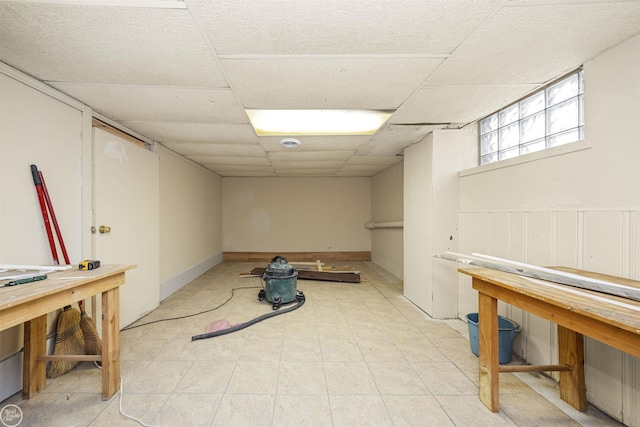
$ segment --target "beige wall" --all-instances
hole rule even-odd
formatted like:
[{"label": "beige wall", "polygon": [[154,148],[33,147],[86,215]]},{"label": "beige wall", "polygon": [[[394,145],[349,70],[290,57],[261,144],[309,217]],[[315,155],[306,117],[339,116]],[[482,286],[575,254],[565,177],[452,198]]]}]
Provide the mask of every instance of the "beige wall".
[{"label": "beige wall", "polygon": [[160,222],[161,226],[160,245],[160,281],[164,282],[205,261],[222,253],[222,178],[215,174],[163,147],[159,147],[160,163]]},{"label": "beige wall", "polygon": [[[83,255],[81,238],[83,219],[82,213],[83,197],[81,179],[84,145],[82,137],[83,129],[83,106],[61,95],[57,99],[54,92],[44,93],[33,88],[31,84],[46,90],[42,85],[0,64],[0,178],[0,264],[22,264],[51,265],[53,261],[47,240],[40,208],[30,169],[30,164],[35,164],[43,173],[70,260],[77,263]],[[22,347],[22,327],[16,327],[0,333],[0,361],[15,353]],[[49,332],[54,329],[55,316],[49,315]],[[58,247],[59,260],[64,263],[63,255]]]},{"label": "beige wall", "polygon": [[[52,262],[35,189],[30,171],[30,164],[36,164],[43,172],[72,264],[91,257],[91,189],[92,185],[91,160],[91,109],[5,65],[0,63],[0,193],[0,263],[23,264],[48,264]],[[160,277],[167,295],[222,260],[222,207],[222,178],[158,146],[160,158],[160,232],[161,248]],[[20,364],[22,343],[22,327],[16,327],[0,333],[0,400],[17,392],[21,386]],[[50,313],[48,327],[51,333],[55,328],[56,313]],[[122,305],[136,301],[121,301]]]},{"label": "beige wall", "polygon": [[223,178],[223,251],[228,252],[304,252],[371,251],[370,233],[363,225],[371,219],[371,187],[369,178]]},{"label": "beige wall", "polygon": [[[390,222],[403,221],[403,163],[399,163],[373,176],[371,182],[372,201],[371,206],[371,222]],[[404,276],[403,265],[403,228],[378,228],[370,231],[371,237],[371,243],[372,261],[402,280]]]},{"label": "beige wall", "polygon": [[[461,253],[478,252],[539,265],[562,265],[640,280],[640,35],[622,45],[614,48],[584,65],[585,95],[585,142],[550,150],[555,156],[539,158],[539,153],[507,162],[507,166],[477,168],[463,173],[460,180],[461,198]],[[625,424],[640,426],[640,359],[622,353],[596,341],[586,339],[586,373],[588,400]],[[555,325],[518,309],[501,304],[499,311],[522,325],[523,332],[513,348],[529,362],[535,364],[557,363],[557,339]],[[461,275],[459,285],[459,316],[477,310],[477,297],[467,277]],[[477,139],[468,142],[477,146]]]}]

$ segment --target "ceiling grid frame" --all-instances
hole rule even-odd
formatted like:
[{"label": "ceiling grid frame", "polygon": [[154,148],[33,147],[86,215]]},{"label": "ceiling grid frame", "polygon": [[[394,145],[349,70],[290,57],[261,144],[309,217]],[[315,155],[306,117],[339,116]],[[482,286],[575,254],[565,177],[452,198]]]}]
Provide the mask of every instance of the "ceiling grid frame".
[{"label": "ceiling grid frame", "polygon": [[[0,62],[23,72],[87,106],[114,123],[186,157],[222,176],[372,176],[402,161],[403,150],[435,130],[463,128],[574,69],[606,50],[640,33],[640,2],[629,0],[502,0],[445,2],[434,0],[309,0],[303,3],[292,0],[199,0],[138,2],[105,7],[105,0],[80,3],[76,0],[0,0]],[[303,142],[298,148],[283,148],[275,136],[257,136],[244,110],[257,107],[279,109],[285,106],[291,109],[391,109],[396,111],[373,136],[324,135],[320,136],[289,135]]]}]

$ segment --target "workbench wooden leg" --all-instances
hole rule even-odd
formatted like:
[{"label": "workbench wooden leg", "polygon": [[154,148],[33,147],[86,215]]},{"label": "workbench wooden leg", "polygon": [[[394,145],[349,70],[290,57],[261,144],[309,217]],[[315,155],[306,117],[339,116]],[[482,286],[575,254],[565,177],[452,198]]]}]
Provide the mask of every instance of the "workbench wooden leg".
[{"label": "workbench wooden leg", "polygon": [[497,303],[496,299],[480,292],[478,298],[479,312],[478,316],[479,336],[479,396],[481,401],[493,412],[499,412],[499,345]]},{"label": "workbench wooden leg", "polygon": [[23,369],[23,398],[29,399],[46,387],[46,362],[36,360],[37,356],[46,354],[46,337],[47,315],[45,314],[24,323],[24,346]]},{"label": "workbench wooden leg", "polygon": [[586,411],[587,407],[585,378],[584,373],[584,344],[583,335],[559,325],[558,326],[559,365],[569,365],[572,369],[569,371],[560,371],[560,395],[563,400],[575,408],[580,411]]},{"label": "workbench wooden leg", "polygon": [[102,293],[102,394],[103,400],[108,400],[117,392],[120,386],[120,350],[119,327],[120,322],[119,317],[119,289],[118,287]]}]

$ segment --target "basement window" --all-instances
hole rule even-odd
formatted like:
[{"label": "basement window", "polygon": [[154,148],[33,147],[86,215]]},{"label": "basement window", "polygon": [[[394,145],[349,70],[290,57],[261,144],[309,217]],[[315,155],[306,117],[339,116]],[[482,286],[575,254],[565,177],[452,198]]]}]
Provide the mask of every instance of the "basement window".
[{"label": "basement window", "polygon": [[584,139],[584,106],[583,98],[584,92],[583,71],[579,70],[567,76],[479,121],[480,147],[480,166],[569,143]]}]

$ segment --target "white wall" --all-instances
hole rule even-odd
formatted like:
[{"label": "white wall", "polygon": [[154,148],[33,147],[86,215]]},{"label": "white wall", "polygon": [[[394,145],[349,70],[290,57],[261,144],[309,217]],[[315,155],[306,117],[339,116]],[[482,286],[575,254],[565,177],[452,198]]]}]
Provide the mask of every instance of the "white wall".
[{"label": "white wall", "polygon": [[431,133],[420,142],[409,147],[405,151],[404,203],[405,207],[404,246],[405,267],[404,286],[405,296],[428,314],[436,318],[451,318],[457,316],[457,276],[455,265],[433,259],[432,254],[448,251],[458,251],[458,218],[459,206],[458,173],[463,163],[463,143],[469,132],[462,130],[439,130]]},{"label": "white wall", "polygon": [[[81,177],[86,143],[82,138],[84,126],[83,106],[64,96],[56,93],[5,66],[0,65],[0,264],[22,264],[51,265],[53,261],[30,168],[34,163],[43,173],[69,257],[76,262],[85,254],[82,242],[83,210],[84,203]],[[22,346],[22,325],[0,333],[0,361],[17,353]],[[15,392],[15,385],[19,385],[20,375],[12,371],[6,376],[2,376],[0,383],[0,401]],[[48,321],[48,331],[54,331],[55,316],[50,315]],[[64,259],[58,246],[58,256],[62,264]]]},{"label": "white wall", "polygon": [[198,165],[160,146],[158,150],[160,157],[160,265],[161,299],[165,298],[179,288],[207,270],[222,261],[222,178]]},{"label": "white wall", "polygon": [[363,225],[371,219],[371,186],[369,178],[230,178],[223,178],[223,251],[228,252],[322,252],[371,251],[370,233]]},{"label": "white wall", "polygon": [[427,261],[432,253],[431,230],[433,207],[431,178],[433,134],[429,134],[420,142],[408,147],[404,151],[404,293],[407,298],[427,313],[431,313],[433,309],[433,303],[431,295],[431,263]]},{"label": "white wall", "polygon": [[[640,35],[584,65],[585,93],[585,142],[557,148],[549,152],[555,156],[545,157],[538,153],[509,161],[506,167],[483,167],[463,172],[460,179],[461,229],[461,253],[479,252],[539,265],[562,265],[640,280]],[[615,350],[591,339],[586,340],[586,372],[588,400],[628,425],[640,425],[640,363],[638,359]],[[543,364],[557,363],[557,338],[555,325],[517,309],[500,304],[500,311],[522,325],[523,332],[514,349],[530,363]],[[459,316],[477,310],[477,295],[471,288],[469,277],[459,276]],[[470,138],[469,144],[477,145],[477,140]]]},{"label": "white wall", "polygon": [[[403,205],[403,163],[399,163],[373,176],[371,180],[371,222],[390,222],[403,221],[404,214]],[[370,231],[371,243],[372,261],[400,279],[404,278],[403,261],[403,228],[378,228]]]}]

